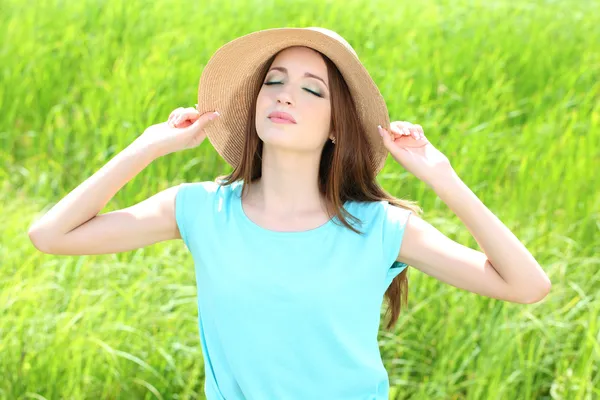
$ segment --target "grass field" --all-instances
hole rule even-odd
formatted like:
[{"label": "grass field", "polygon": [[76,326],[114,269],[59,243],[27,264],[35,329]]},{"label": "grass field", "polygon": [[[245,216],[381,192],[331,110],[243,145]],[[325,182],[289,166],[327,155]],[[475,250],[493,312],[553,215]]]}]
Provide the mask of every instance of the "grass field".
[{"label": "grass field", "polygon": [[[600,132],[600,3],[591,1],[346,1],[306,1],[144,2],[120,0],[92,1],[0,0],[0,215],[0,399],[203,399],[204,369],[198,333],[195,282],[192,260],[181,241],[162,243],[135,251],[107,256],[53,256],[38,252],[26,236],[29,224],[134,140],[147,126],[165,120],[173,108],[195,104],[198,81],[204,65],[221,44],[254,30],[284,26],[325,26],[338,32],[354,46],[387,101],[391,119],[421,123],[430,141],[448,157],[461,178],[531,251],[552,280],[552,291],[542,302],[528,305],[507,303],[476,295],[444,284],[414,269],[410,271],[409,307],[403,311],[392,335],[381,331],[380,345],[395,399],[600,399]],[[122,189],[103,212],[128,206],[179,182],[209,180],[231,170],[206,140],[199,148],[159,158]],[[453,239],[477,249],[477,244],[458,218],[423,184],[390,159],[378,179],[395,196],[418,200],[424,211],[423,217]]]}]

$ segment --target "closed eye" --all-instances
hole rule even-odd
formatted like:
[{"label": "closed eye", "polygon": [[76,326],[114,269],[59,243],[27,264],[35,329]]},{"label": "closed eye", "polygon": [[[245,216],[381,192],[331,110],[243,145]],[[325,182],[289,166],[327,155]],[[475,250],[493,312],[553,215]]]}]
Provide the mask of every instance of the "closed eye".
[{"label": "closed eye", "polygon": [[[311,93],[316,96],[319,97],[323,98],[323,96],[315,92],[305,88],[303,89],[310,93]],[[278,84],[282,84],[282,82],[265,82],[264,85],[271,85]]]}]

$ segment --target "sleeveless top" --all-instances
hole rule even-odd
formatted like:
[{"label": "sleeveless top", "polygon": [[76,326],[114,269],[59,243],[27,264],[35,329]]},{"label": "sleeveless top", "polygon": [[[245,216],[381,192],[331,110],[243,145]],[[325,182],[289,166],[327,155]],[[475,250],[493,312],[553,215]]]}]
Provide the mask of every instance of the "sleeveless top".
[{"label": "sleeveless top", "polygon": [[386,290],[391,282],[408,265],[396,261],[410,211],[390,205],[387,201],[369,202],[346,201],[345,210],[362,220],[362,224],[347,220],[365,234],[360,235],[336,223],[337,217],[312,230],[293,232],[280,232],[262,228],[247,217],[241,203],[242,180],[225,187],[211,181],[182,184],[174,200],[177,226],[194,262],[197,291],[199,331],[205,370],[204,392],[208,400],[276,399],[303,400],[327,399],[332,400],[388,400],[389,380],[381,358],[378,342],[381,308]]}]

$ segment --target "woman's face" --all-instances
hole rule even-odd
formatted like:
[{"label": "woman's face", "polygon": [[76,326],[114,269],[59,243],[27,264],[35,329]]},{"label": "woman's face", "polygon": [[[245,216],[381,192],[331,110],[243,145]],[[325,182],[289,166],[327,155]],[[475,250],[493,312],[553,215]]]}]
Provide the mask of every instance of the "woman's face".
[{"label": "woman's face", "polygon": [[[257,98],[256,111],[256,128],[258,135],[265,143],[296,150],[320,150],[331,135],[331,108],[327,67],[324,60],[318,52],[306,47],[295,46],[283,50],[277,55],[269,69]],[[267,117],[274,111],[281,111],[290,114],[296,122],[295,124],[285,124],[273,121]],[[311,74],[317,77],[307,76]]]}]

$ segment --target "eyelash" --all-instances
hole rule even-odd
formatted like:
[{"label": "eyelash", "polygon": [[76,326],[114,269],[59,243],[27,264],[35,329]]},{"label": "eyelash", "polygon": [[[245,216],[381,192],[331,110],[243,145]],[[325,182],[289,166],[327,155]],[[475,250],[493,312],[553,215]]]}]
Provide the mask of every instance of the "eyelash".
[{"label": "eyelash", "polygon": [[[314,95],[318,97],[323,98],[323,96],[319,94],[308,89],[305,89],[305,90]],[[264,85],[269,85],[280,84],[283,82],[265,82]]]}]

